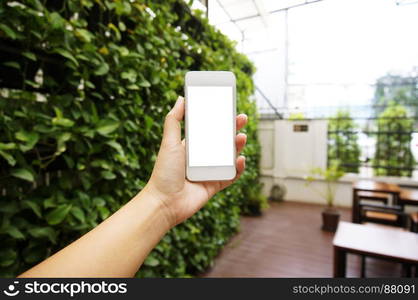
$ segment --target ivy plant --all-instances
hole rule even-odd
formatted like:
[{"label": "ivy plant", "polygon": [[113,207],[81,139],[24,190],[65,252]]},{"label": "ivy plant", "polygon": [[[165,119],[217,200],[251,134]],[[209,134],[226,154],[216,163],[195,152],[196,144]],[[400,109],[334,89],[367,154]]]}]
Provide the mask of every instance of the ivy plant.
[{"label": "ivy plant", "polygon": [[328,125],[328,162],[331,166],[334,162],[338,162],[342,171],[353,173],[358,173],[360,164],[360,148],[358,142],[358,134],[357,129],[358,127],[350,115],[349,111],[338,111],[334,117],[329,120]]},{"label": "ivy plant", "polygon": [[376,148],[373,163],[375,175],[390,176],[402,176],[411,177],[413,171],[415,166],[415,160],[412,154],[411,149],[412,132],[414,131],[414,119],[408,117],[407,109],[403,106],[392,101],[388,106],[379,116],[377,120],[377,127]]}]

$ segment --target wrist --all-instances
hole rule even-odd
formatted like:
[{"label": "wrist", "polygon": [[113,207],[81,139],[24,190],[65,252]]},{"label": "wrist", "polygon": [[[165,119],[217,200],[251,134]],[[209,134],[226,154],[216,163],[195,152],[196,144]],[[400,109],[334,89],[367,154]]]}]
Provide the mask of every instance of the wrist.
[{"label": "wrist", "polygon": [[167,231],[176,225],[176,218],[174,214],[170,208],[168,204],[168,197],[153,186],[152,182],[149,182],[141,191],[135,198],[142,199],[143,203],[147,202],[145,204],[155,210],[155,212],[163,220],[166,225]]}]

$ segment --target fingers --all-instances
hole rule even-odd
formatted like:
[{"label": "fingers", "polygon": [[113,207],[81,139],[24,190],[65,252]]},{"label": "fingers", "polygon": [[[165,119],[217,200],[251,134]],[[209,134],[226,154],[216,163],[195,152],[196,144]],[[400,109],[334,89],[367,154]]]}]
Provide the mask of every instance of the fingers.
[{"label": "fingers", "polygon": [[237,174],[234,180],[234,181],[238,179],[244,171],[245,169],[245,160],[246,160],[244,156],[239,156],[236,161],[236,164]]},{"label": "fingers", "polygon": [[171,110],[168,114],[169,115],[171,115],[172,114],[178,122],[182,121],[182,120],[184,116],[184,108],[185,110],[184,103],[184,99],[182,96],[178,96],[178,97],[175,104]]},{"label": "fingers", "polygon": [[245,145],[247,140],[247,138],[246,134],[242,133],[239,133],[236,137],[236,148],[237,154],[241,153],[241,152]]},{"label": "fingers", "polygon": [[226,181],[221,182],[221,184],[219,190],[221,190],[227,187],[232,184],[240,178],[245,169],[245,160],[246,160],[244,156],[239,156],[236,161],[236,168],[237,172],[235,177],[232,180]]},{"label": "fingers", "polygon": [[181,138],[181,127],[180,123],[184,116],[184,97],[179,96],[175,104],[171,110],[167,115],[165,119],[164,128],[163,139],[162,144],[175,144],[180,142]]},{"label": "fingers", "polygon": [[244,127],[247,123],[248,122],[248,118],[247,115],[243,114],[239,114],[236,118],[236,130],[238,131]]}]

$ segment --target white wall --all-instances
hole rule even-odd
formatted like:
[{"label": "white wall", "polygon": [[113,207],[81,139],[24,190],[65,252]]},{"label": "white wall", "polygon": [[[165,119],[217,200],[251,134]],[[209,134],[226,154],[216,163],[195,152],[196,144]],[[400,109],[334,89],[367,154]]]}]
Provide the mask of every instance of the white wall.
[{"label": "white wall", "polygon": [[[261,120],[259,127],[259,135],[262,147],[261,160],[261,173],[264,175],[269,175],[282,178],[289,177],[303,177],[309,174],[310,170],[314,167],[318,167],[325,168],[327,163],[326,161],[327,155],[327,122],[322,120],[299,121],[277,120]],[[307,126],[307,131],[303,132],[295,131],[295,126]]]}]

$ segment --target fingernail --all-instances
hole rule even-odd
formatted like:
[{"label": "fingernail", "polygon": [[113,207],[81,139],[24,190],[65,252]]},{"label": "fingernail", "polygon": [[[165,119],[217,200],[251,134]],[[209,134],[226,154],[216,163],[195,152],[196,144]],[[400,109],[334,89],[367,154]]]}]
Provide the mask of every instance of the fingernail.
[{"label": "fingernail", "polygon": [[178,106],[181,101],[181,100],[185,99],[181,96],[178,96],[177,100],[176,101],[174,106],[173,107],[173,108],[177,106]]}]

